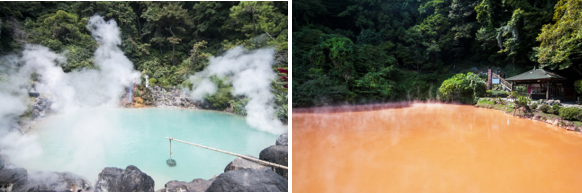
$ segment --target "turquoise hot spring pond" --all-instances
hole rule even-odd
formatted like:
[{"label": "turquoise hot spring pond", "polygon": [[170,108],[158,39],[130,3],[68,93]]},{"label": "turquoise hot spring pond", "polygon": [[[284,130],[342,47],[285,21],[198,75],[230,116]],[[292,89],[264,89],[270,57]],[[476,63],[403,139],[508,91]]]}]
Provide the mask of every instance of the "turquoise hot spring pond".
[{"label": "turquoise hot spring pond", "polygon": [[172,158],[176,160],[178,166],[170,167],[165,163],[169,157],[170,147],[169,140],[164,137],[170,137],[236,153],[250,155],[257,157],[262,149],[275,144],[277,135],[256,130],[247,124],[244,117],[227,113],[211,111],[157,108],[139,109],[124,109],[115,108],[83,110],[72,113],[51,116],[36,124],[27,135],[37,136],[42,152],[19,164],[30,170],[42,170],[69,171],[86,177],[94,186],[99,173],[104,167],[116,167],[124,169],[127,165],[134,165],[154,179],[156,190],[163,188],[165,183],[172,180],[190,181],[196,178],[208,179],[223,172],[226,165],[237,157],[173,141],[172,146]]}]

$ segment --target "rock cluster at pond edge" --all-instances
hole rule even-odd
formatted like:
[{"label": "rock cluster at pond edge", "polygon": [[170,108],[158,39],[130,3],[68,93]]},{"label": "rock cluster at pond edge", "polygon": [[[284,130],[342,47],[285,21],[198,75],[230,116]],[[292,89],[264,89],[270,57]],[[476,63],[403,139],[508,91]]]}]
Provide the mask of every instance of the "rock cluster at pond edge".
[{"label": "rock cluster at pond edge", "polygon": [[119,168],[107,167],[103,169],[98,178],[95,188],[96,192],[154,192],[154,180],[150,176],[143,172],[133,165],[128,165],[125,170]]},{"label": "rock cluster at pond edge", "polygon": [[[259,158],[266,161],[279,164],[281,165],[288,166],[288,148],[287,139],[288,137],[286,132],[285,134],[283,134],[276,140],[276,144],[264,149],[260,152]],[[280,175],[286,179],[288,179],[288,170],[283,169],[281,168],[273,167],[274,170]],[[282,145],[277,145],[280,144]]]},{"label": "rock cluster at pond edge", "polygon": [[240,169],[236,170],[232,170],[224,173],[218,176],[211,185],[206,191],[209,192],[243,192],[241,191],[250,192],[284,192],[288,191],[288,181],[284,178],[270,170],[248,169]]}]

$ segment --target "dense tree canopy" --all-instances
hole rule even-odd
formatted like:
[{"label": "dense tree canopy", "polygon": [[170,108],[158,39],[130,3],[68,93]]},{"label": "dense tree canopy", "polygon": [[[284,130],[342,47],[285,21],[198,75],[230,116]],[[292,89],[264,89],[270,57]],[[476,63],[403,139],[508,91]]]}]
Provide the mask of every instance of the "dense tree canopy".
[{"label": "dense tree canopy", "polygon": [[[66,73],[84,68],[95,68],[92,57],[97,45],[86,28],[88,18],[96,14],[104,16],[106,20],[112,19],[116,21],[120,29],[122,42],[121,48],[129,59],[133,62],[136,69],[152,78],[151,83],[163,86],[189,86],[187,80],[189,76],[204,69],[208,64],[208,57],[220,55],[231,48],[241,44],[250,50],[265,47],[275,47],[277,60],[273,72],[276,68],[287,69],[287,2],[129,2],[87,1],[70,1],[68,2],[0,2],[0,55],[19,53],[27,43],[40,44],[67,56],[67,62],[61,65]],[[231,86],[224,81],[218,79],[214,81],[220,84],[220,89],[216,96],[207,97],[215,108],[238,106],[245,101],[244,97],[234,96],[230,93]],[[286,107],[287,101],[285,84],[273,82],[273,93],[278,96],[277,104]]]},{"label": "dense tree canopy", "polygon": [[582,45],[582,0],[560,0],[556,5],[553,19],[557,23],[544,25],[541,32],[537,38],[541,43],[540,47],[535,50],[538,52],[538,61],[542,67],[548,66],[552,69],[564,69],[571,68],[582,75],[582,49],[581,51]]},{"label": "dense tree canopy", "polygon": [[547,67],[551,69],[571,69],[582,68],[577,61],[580,57],[580,10],[582,10],[580,0],[478,0],[384,0],[380,1],[366,0],[293,0],[293,105],[297,107],[345,103],[364,103],[418,99],[423,100],[440,98],[442,93],[437,92],[443,81],[457,73],[489,68],[499,69],[509,76],[515,75],[536,67]]}]

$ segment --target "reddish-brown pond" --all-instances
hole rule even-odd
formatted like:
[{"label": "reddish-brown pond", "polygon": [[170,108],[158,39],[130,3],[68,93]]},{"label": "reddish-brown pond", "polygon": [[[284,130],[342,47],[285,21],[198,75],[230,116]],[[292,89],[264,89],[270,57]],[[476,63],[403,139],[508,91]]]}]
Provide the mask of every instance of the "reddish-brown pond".
[{"label": "reddish-brown pond", "polygon": [[582,138],[579,134],[554,127],[540,122],[516,118],[495,110],[481,109],[470,106],[435,104],[413,104],[409,106],[397,108],[377,108],[352,111],[348,109],[311,109],[293,112],[293,180],[292,184],[294,192],[582,192]]}]

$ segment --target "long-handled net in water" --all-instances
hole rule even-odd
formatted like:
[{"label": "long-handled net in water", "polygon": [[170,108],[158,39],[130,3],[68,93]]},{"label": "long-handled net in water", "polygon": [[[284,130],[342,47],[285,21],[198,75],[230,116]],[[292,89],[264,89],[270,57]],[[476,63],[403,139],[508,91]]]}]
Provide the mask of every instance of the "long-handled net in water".
[{"label": "long-handled net in water", "polygon": [[172,140],[171,139],[169,140],[170,144],[170,157],[166,162],[168,166],[173,167],[177,165],[176,161],[175,160],[171,158],[172,152],[171,148],[171,144]]}]

